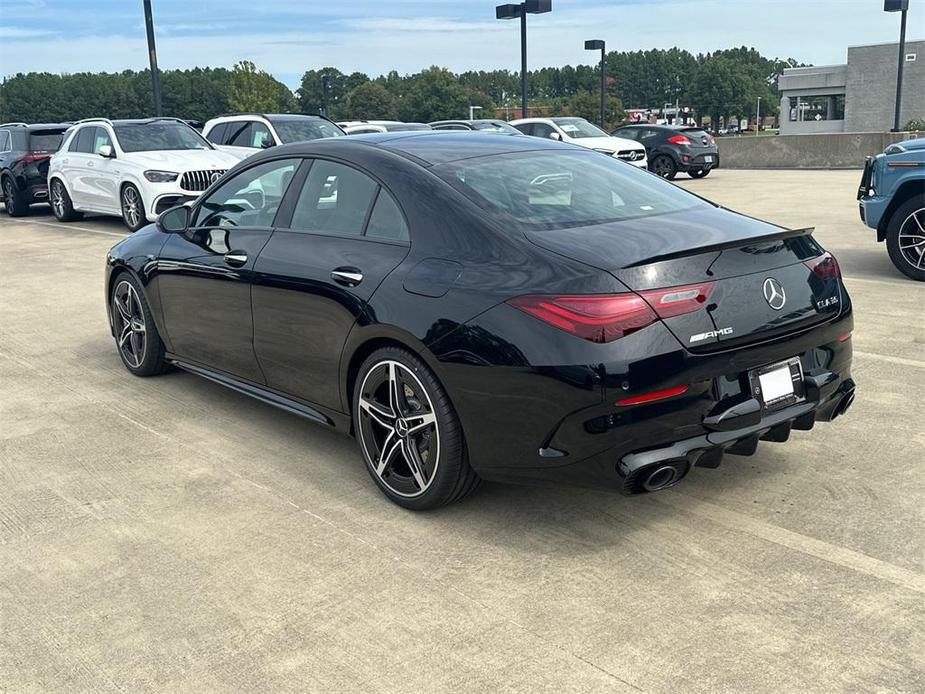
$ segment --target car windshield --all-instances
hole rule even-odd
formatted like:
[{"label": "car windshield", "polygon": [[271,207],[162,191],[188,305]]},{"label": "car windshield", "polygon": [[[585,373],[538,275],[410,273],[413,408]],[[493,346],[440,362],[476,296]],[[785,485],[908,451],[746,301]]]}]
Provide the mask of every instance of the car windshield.
[{"label": "car windshield", "polygon": [[113,126],[122,151],[127,152],[155,151],[164,150],[188,150],[211,149],[209,143],[191,127],[183,123],[165,121],[144,123],[120,124]]},{"label": "car windshield", "polygon": [[434,167],[433,171],[481,207],[492,209],[508,222],[514,221],[524,229],[537,230],[584,226],[664,214],[710,204],[695,196],[634,166],[591,152],[534,151],[526,153],[496,155],[463,160]]},{"label": "car windshield", "polygon": [[271,121],[282,143],[290,143],[345,135],[343,131],[337,126],[327,121],[319,119],[286,119]]},{"label": "car windshield", "polygon": [[60,147],[63,138],[64,130],[36,130],[31,132],[29,142],[29,148],[31,152],[38,153],[45,153],[56,152]]},{"label": "car windshield", "polygon": [[509,125],[501,120],[483,120],[472,123],[472,127],[476,129],[494,133],[508,133],[512,135],[521,135],[520,131],[512,125]]},{"label": "car windshield", "polygon": [[582,138],[601,137],[608,137],[607,133],[596,126],[585,120],[580,118],[557,118],[552,120],[568,137],[578,139]]}]

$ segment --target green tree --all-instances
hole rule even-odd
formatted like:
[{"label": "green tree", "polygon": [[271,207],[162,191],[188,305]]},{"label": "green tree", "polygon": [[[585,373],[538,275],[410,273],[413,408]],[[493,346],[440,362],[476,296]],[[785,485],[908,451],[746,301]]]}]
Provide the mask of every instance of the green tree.
[{"label": "green tree", "polygon": [[721,116],[725,121],[732,115],[740,115],[746,113],[743,109],[743,104],[750,96],[753,85],[745,68],[739,63],[727,57],[720,55],[709,57],[703,61],[696,72],[691,86],[690,99],[700,116],[709,115],[713,131],[717,129]]},{"label": "green tree", "polygon": [[349,91],[343,101],[342,107],[343,117],[347,119],[366,120],[377,119],[392,120],[397,117],[396,99],[383,85],[377,82],[366,82]]},{"label": "green tree", "polygon": [[399,115],[403,120],[428,122],[437,120],[468,117],[468,108],[470,104],[470,93],[458,82],[453,74],[444,68],[433,66],[410,78],[411,83],[399,106]]},{"label": "green tree", "polygon": [[258,70],[251,61],[241,61],[235,65],[232,72],[230,90],[228,101],[231,109],[237,111],[275,112],[291,106],[292,96],[288,89],[266,72]]},{"label": "green tree", "polygon": [[[600,98],[599,93],[594,93],[582,90],[568,100],[567,108],[571,115],[581,117],[595,124],[599,124],[600,118]],[[625,119],[625,113],[622,103],[618,97],[607,94],[605,98],[605,123],[604,128],[608,133]]]}]

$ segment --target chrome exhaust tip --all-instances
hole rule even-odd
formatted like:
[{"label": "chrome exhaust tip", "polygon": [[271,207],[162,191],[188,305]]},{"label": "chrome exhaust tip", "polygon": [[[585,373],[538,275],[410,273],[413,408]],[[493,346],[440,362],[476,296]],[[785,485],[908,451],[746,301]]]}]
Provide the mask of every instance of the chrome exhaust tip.
[{"label": "chrome exhaust tip", "polygon": [[664,465],[653,470],[645,479],[642,484],[643,489],[648,492],[658,491],[666,488],[677,482],[680,478],[679,469],[672,465]]}]

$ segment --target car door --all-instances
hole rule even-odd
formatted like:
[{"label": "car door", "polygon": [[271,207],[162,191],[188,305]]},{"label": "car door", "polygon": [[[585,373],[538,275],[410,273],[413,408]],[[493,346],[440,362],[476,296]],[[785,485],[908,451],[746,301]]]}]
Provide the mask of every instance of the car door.
[{"label": "car door", "polygon": [[90,180],[93,169],[88,165],[94,156],[92,152],[95,136],[96,126],[86,126],[78,130],[72,141],[67,156],[62,162],[62,169],[72,202],[75,208],[82,209],[94,209],[93,194],[90,184]]},{"label": "car door", "polygon": [[347,336],[381,281],[406,257],[410,246],[407,225],[395,199],[382,185],[364,172],[333,160],[315,159],[288,193],[294,200],[290,221],[282,221],[256,262],[253,292],[255,353],[271,388],[333,410],[343,410],[338,377],[340,359]]},{"label": "car door", "polygon": [[251,303],[251,285],[255,260],[270,237],[282,197],[279,192],[273,194],[266,191],[285,191],[302,160],[291,157],[262,162],[232,176],[193,208],[191,226],[185,234],[171,234],[161,251],[158,263],[158,284],[165,326],[172,353],[184,360],[216,369],[256,383],[264,383],[264,378],[254,355]]},{"label": "car door", "polygon": [[87,174],[85,180],[88,198],[88,204],[95,209],[120,213],[119,188],[120,176],[119,171],[121,163],[118,159],[101,156],[100,151],[103,146],[109,146],[115,152],[112,139],[106,128],[98,126],[93,129],[93,136],[90,156],[86,160]]}]

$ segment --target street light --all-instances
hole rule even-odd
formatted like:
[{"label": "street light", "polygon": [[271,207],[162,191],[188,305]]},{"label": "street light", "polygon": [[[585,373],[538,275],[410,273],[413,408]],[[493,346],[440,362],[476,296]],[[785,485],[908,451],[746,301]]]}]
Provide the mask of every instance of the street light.
[{"label": "street light", "polygon": [[606,52],[605,45],[605,41],[601,40],[586,40],[583,47],[587,50],[601,50],[600,71],[600,125],[602,129],[605,127],[605,59]]},{"label": "street light", "polygon": [[143,0],[149,59],[155,111],[155,115],[159,117],[162,115],[161,96],[160,90],[154,31],[152,12],[151,5],[151,0]]},{"label": "street light", "polygon": [[901,12],[900,37],[897,73],[896,94],[894,116],[893,132],[898,132],[900,129],[900,117],[902,94],[902,88],[905,46],[906,21],[908,8],[908,0],[884,0],[884,12]]},{"label": "street light", "polygon": [[469,119],[470,121],[474,120],[474,112],[477,110],[481,110],[484,108],[480,106],[470,105],[469,108]]},{"label": "street light", "polygon": [[327,95],[329,86],[332,76],[328,74],[324,74],[321,76],[322,92],[322,115],[328,118]]},{"label": "street light", "polygon": [[527,53],[526,14],[537,14],[551,12],[551,0],[526,0],[518,4],[508,4],[496,6],[496,19],[507,20],[520,18],[521,22],[521,103],[522,117],[527,118]]},{"label": "street light", "polygon": [[756,136],[759,135],[760,127],[760,105],[761,97],[759,96],[757,97],[756,116]]}]

